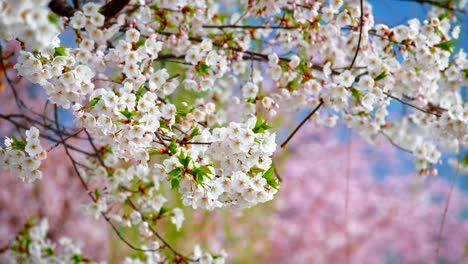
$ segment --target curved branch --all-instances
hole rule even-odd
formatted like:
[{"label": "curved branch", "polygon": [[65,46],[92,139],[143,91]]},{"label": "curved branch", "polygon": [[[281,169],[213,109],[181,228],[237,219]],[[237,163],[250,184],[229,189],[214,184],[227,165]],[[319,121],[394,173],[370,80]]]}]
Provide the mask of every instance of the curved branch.
[{"label": "curved branch", "polygon": [[115,0],[111,1],[102,7],[102,10],[99,12],[106,17],[106,21],[107,20],[113,17],[119,13],[130,1],[131,0]]},{"label": "curved branch", "polygon": [[349,67],[349,69],[353,69],[351,68],[353,67],[358,55],[361,43],[362,37],[362,33],[364,25],[363,24],[364,13],[363,6],[363,0],[360,0],[360,13],[361,11],[360,18],[360,24],[359,37],[355,53],[351,63]]},{"label": "curved branch", "polygon": [[310,112],[294,130],[286,140],[280,145],[282,149],[283,148],[287,145],[287,144],[298,131],[306,122],[306,121],[316,113],[324,103],[325,102],[321,99],[319,104]]},{"label": "curved branch", "polygon": [[60,16],[71,17],[72,17],[77,10],[69,4],[67,0],[52,0],[49,4],[49,8],[56,14]]}]

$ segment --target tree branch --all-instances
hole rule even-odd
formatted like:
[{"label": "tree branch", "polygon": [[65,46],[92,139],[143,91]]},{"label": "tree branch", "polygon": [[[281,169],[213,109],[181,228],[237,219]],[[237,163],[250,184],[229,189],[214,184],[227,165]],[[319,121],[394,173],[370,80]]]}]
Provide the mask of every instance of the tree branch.
[{"label": "tree branch", "polygon": [[306,118],[303,119],[301,123],[297,126],[287,139],[280,145],[282,149],[283,148],[287,145],[287,144],[298,131],[305,123],[305,122],[317,112],[323,104],[324,103],[323,100],[320,100],[320,103],[308,114]]},{"label": "tree branch", "polygon": [[72,17],[77,10],[69,4],[67,0],[52,0],[49,4],[49,8],[56,14],[62,16],[68,17]]},{"label": "tree branch", "polygon": [[102,14],[106,17],[106,21],[107,20],[113,17],[119,13],[130,1],[131,0],[115,0],[111,1],[102,7],[101,15]]}]

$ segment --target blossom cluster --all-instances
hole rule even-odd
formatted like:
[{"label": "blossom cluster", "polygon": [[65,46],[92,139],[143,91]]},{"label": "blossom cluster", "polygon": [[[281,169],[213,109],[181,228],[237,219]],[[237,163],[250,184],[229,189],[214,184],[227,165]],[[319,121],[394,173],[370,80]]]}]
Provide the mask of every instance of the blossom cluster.
[{"label": "blossom cluster", "polygon": [[32,219],[26,223],[26,224],[15,239],[8,245],[8,249],[4,255],[4,259],[5,263],[70,263],[90,262],[90,260],[82,256],[80,248],[76,245],[67,237],[63,237],[59,239],[59,247],[51,241],[46,238],[49,227],[47,219],[42,219],[36,226]]},{"label": "blossom cluster", "polygon": [[39,129],[32,127],[26,131],[26,141],[14,137],[10,138],[6,138],[4,143],[5,147],[0,149],[0,165],[10,171],[14,175],[27,182],[31,182],[42,178],[42,173],[39,169],[42,161],[47,158],[47,153],[40,144],[39,135]]},{"label": "blossom cluster", "polygon": [[[441,161],[441,152],[446,149],[456,153],[468,145],[468,109],[462,97],[461,87],[468,84],[468,62],[464,50],[454,51],[454,41],[458,39],[460,29],[448,15],[433,10],[425,20],[411,19],[405,24],[392,27],[375,23],[371,5],[365,1],[348,0],[324,1],[276,1],[266,0],[245,2],[243,14],[223,14],[223,5],[230,1],[190,1],[134,0],[111,16],[106,13],[110,4],[86,3],[69,18],[58,19],[45,6],[48,1],[41,1],[33,8],[32,1],[3,1],[0,5],[0,39],[18,39],[25,44],[14,67],[19,75],[43,88],[50,102],[55,108],[55,120],[43,115],[42,129],[48,130],[53,120],[56,124],[57,145],[63,145],[78,177],[92,201],[83,207],[85,212],[97,218],[103,217],[108,223],[137,228],[140,242],[145,248],[152,248],[160,237],[155,230],[158,221],[170,220],[179,231],[185,218],[181,210],[168,197],[169,189],[179,194],[183,205],[211,210],[218,208],[246,208],[272,200],[280,187],[272,158],[277,150],[275,119],[279,113],[312,109],[312,122],[319,126],[334,127],[342,122],[372,144],[381,134],[398,147],[413,154],[419,174],[436,173],[435,165]],[[46,155],[38,142],[39,132],[33,128],[26,132],[26,141],[13,137],[5,142],[6,148],[0,150],[2,165],[28,181],[42,177],[38,167]],[[57,113],[58,107],[72,110],[75,134],[89,143],[89,148],[73,145],[73,156],[63,137],[73,135],[61,131]],[[62,28],[74,36],[74,45],[67,46],[55,37]],[[411,109],[400,116],[392,110],[393,104],[401,104]],[[157,259],[159,254],[146,256]],[[174,251],[175,258],[183,256]]]},{"label": "blossom cluster", "polygon": [[60,32],[58,25],[58,17],[51,14],[47,7],[48,1],[46,0],[34,1],[23,1],[7,0],[0,3],[0,38],[10,40],[18,38],[31,50],[40,50],[46,53],[52,51],[54,47],[59,45],[60,41],[57,36]]}]

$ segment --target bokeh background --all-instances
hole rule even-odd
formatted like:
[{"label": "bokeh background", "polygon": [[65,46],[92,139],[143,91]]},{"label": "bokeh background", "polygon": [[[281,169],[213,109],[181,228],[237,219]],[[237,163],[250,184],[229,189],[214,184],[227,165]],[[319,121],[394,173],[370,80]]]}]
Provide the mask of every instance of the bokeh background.
[{"label": "bokeh background", "polygon": [[[316,128],[311,122],[301,130],[287,149],[279,151],[274,160],[281,180],[281,190],[274,201],[243,211],[221,210],[209,211],[185,209],[186,222],[179,232],[169,223],[162,222],[159,228],[172,244],[183,252],[190,252],[195,244],[200,244],[203,249],[215,252],[226,249],[229,263],[468,263],[468,176],[448,165],[448,159],[457,159],[464,155],[445,155],[442,164],[438,166],[439,176],[420,176],[415,170],[411,157],[381,138],[372,146],[344,127],[329,129]],[[81,245],[85,256],[115,264],[128,255],[138,255],[119,240],[105,222],[92,219],[81,212],[81,205],[89,199],[82,189],[61,146],[52,150],[46,163],[42,165],[44,176],[42,180],[28,185],[0,168],[0,248],[10,241],[30,216],[47,217],[51,227],[48,237],[54,240],[62,236],[71,236]],[[391,25],[401,24],[414,17],[423,20],[431,6],[412,2],[389,0],[371,1],[376,22]],[[15,54],[8,59],[7,69],[0,69],[0,113],[12,113],[16,110],[10,89],[2,75],[6,74],[17,80],[11,67],[15,59]],[[26,104],[42,112],[45,96],[39,87],[18,79],[16,86]],[[282,124],[283,130],[278,131],[279,143],[306,113],[284,115],[275,122]],[[468,29],[467,14],[458,13],[462,28],[459,41],[455,43],[455,49],[468,49]],[[16,43],[2,43],[4,56],[17,53],[18,47]],[[15,129],[2,121],[0,127],[0,137],[13,134]],[[224,1],[227,12],[235,12],[240,8],[231,1]],[[72,126],[70,112],[60,111],[65,125]],[[65,32],[61,40],[68,45],[73,43],[72,34]],[[134,232],[129,228],[123,233],[135,241]],[[397,114],[402,105],[392,105]],[[174,193],[170,200],[181,201]]]}]

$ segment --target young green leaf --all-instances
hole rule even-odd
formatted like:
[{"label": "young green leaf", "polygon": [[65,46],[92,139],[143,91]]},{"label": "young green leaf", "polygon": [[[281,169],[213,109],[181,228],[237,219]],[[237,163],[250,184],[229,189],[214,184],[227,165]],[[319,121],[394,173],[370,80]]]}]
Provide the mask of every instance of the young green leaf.
[{"label": "young green leaf", "polygon": [[180,183],[180,179],[176,178],[175,178],[171,180],[171,188],[174,189],[178,187]]},{"label": "young green leaf", "polygon": [[453,45],[453,41],[451,40],[446,41],[442,42],[437,45],[436,46],[443,50],[451,52],[452,49],[451,49]]},{"label": "young green leaf", "polygon": [[26,142],[17,138],[14,136],[12,136],[13,143],[12,148],[18,150],[24,150],[26,146]]},{"label": "young green leaf", "polygon": [[378,76],[374,78],[375,81],[379,81],[384,79],[384,78],[388,76],[386,72],[384,71],[382,72],[378,75]]},{"label": "young green leaf", "polygon": [[99,97],[95,97],[92,99],[91,100],[89,104],[89,107],[92,108],[102,99]]},{"label": "young green leaf", "polygon": [[136,101],[140,101],[139,100],[143,94],[147,91],[144,85],[141,85],[138,90],[137,90],[135,94],[136,98]]},{"label": "young green leaf", "polygon": [[274,173],[274,166],[271,166],[263,175],[263,177],[267,179],[272,177]]},{"label": "young green leaf", "polygon": [[179,162],[185,167],[183,168],[187,168],[188,167],[191,160],[190,156],[186,156],[184,152],[182,150],[178,158]]},{"label": "young green leaf", "polygon": [[175,138],[168,147],[168,151],[172,154],[175,154],[177,151],[177,144]]},{"label": "young green leaf", "polygon": [[54,56],[67,56],[68,54],[66,52],[64,47],[60,46],[61,47],[55,47],[54,50]]},{"label": "young green leaf", "polygon": [[360,91],[354,87],[351,87],[351,91],[353,98],[358,99],[360,95]]},{"label": "young green leaf", "polygon": [[252,131],[255,133],[263,133],[270,128],[271,128],[263,118],[261,114],[259,114],[257,118],[257,120],[255,126]]},{"label": "young green leaf", "polygon": [[128,119],[129,119],[133,116],[136,115],[136,111],[134,109],[133,111],[129,111],[127,107],[126,106],[125,110],[119,112]]},{"label": "young green leaf", "polygon": [[172,170],[167,174],[173,178],[175,178],[179,176],[180,176],[181,172],[182,174],[182,169],[180,168],[176,168]]}]

